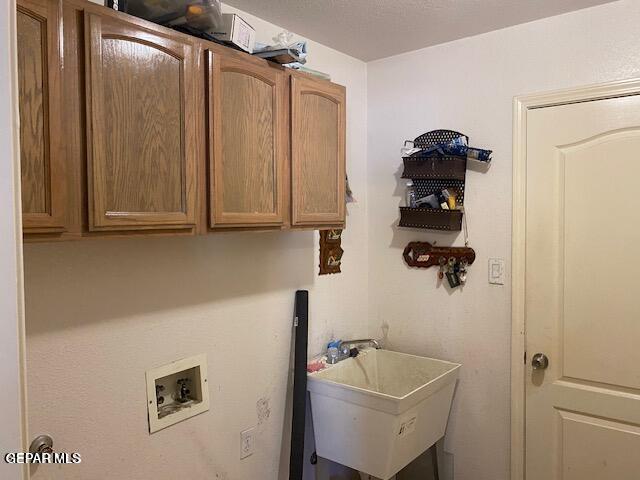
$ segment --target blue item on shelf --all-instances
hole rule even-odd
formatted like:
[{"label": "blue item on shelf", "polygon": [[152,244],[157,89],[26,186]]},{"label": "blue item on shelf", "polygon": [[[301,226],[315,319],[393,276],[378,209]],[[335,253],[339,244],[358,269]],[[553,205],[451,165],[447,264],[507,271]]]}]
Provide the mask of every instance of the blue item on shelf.
[{"label": "blue item on shelf", "polygon": [[466,156],[467,158],[489,163],[491,160],[492,151],[467,146],[467,141],[465,137],[461,136],[447,143],[438,143],[414,153],[410,156],[424,156],[436,152],[442,155]]},{"label": "blue item on shelf", "polygon": [[469,147],[467,153],[467,158],[478,160],[487,163],[491,161],[492,150],[473,148]]}]

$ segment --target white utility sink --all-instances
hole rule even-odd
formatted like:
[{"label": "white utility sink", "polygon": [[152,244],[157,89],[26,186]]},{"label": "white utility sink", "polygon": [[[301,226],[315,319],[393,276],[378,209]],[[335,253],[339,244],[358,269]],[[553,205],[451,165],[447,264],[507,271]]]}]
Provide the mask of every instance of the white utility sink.
[{"label": "white utility sink", "polygon": [[460,364],[384,350],[364,349],[357,357],[344,360],[321,371],[308,375],[308,389],[310,394],[317,455],[376,477],[387,480],[430,447],[444,435]]}]

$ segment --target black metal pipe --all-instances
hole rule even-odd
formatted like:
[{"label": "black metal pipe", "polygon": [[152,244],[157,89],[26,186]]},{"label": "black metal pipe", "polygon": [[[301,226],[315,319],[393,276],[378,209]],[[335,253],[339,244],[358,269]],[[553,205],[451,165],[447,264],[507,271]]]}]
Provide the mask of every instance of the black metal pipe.
[{"label": "black metal pipe", "polygon": [[304,465],[304,449],[307,377],[308,321],[308,291],[300,290],[296,292],[295,301],[294,328],[295,334],[293,400],[293,406],[291,440],[290,467],[289,480],[302,480]]}]

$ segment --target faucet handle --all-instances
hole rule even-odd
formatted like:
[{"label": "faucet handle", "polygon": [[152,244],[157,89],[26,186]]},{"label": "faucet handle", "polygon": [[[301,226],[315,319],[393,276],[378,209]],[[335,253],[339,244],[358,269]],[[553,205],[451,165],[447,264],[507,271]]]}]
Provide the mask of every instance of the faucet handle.
[{"label": "faucet handle", "polygon": [[178,400],[182,402],[184,402],[188,400],[188,396],[191,392],[187,385],[190,380],[189,378],[185,378],[181,379],[176,380],[178,385],[179,385]]},{"label": "faucet handle", "polygon": [[157,405],[162,405],[164,402],[164,396],[161,395],[161,392],[165,390],[165,386],[161,384],[156,384],[156,399]]}]

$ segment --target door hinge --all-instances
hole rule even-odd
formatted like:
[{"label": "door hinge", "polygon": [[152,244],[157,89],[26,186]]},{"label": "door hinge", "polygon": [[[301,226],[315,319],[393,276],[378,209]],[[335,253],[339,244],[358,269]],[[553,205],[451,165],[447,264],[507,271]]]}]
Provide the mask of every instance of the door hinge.
[{"label": "door hinge", "polygon": [[525,350],[524,355],[524,363],[526,366],[527,362],[527,353]]}]

